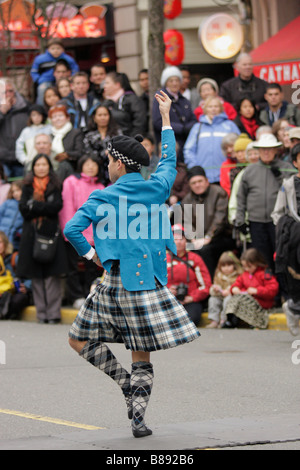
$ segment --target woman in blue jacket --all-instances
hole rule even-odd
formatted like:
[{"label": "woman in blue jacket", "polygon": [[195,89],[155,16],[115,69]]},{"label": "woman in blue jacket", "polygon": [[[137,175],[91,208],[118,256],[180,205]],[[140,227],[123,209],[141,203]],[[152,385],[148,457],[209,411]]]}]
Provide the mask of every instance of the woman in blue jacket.
[{"label": "woman in blue jacket", "polygon": [[220,168],[225,159],[221,146],[222,139],[226,135],[233,132],[239,135],[240,131],[237,126],[233,121],[229,120],[223,109],[221,101],[216,97],[209,97],[205,102],[203,106],[204,114],[199,117],[199,122],[192,127],[184,146],[184,160],[188,168],[196,166],[200,166],[204,168],[207,178],[211,184],[220,182]]}]

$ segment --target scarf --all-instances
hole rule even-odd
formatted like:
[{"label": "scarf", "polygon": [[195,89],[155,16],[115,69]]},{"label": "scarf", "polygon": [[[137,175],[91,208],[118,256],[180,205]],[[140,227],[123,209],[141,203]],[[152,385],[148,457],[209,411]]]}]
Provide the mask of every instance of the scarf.
[{"label": "scarf", "polygon": [[52,126],[51,132],[54,137],[52,143],[52,150],[53,150],[55,154],[63,153],[65,150],[63,144],[63,139],[67,133],[68,134],[71,131],[73,126],[72,126],[71,122],[68,121],[62,128],[57,129]]},{"label": "scarf", "polygon": [[33,188],[34,190],[33,195],[33,199],[37,201],[44,201],[45,199],[45,193],[47,186],[49,182],[49,176],[46,176],[42,178],[37,178],[39,177],[34,176],[33,181]]},{"label": "scarf", "polygon": [[248,119],[242,116],[240,116],[240,118],[241,122],[251,139],[255,140],[256,136],[256,130],[258,129],[259,125],[256,121],[256,119],[254,118]]}]

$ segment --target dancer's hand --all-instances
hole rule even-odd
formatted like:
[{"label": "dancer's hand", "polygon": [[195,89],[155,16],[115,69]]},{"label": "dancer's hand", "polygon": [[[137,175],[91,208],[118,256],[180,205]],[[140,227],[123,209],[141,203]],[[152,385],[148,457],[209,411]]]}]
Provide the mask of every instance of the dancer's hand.
[{"label": "dancer's hand", "polygon": [[172,101],[166,93],[161,90],[160,92],[155,94],[155,97],[159,105],[159,108],[162,119],[162,126],[170,126],[170,110],[172,102]]}]

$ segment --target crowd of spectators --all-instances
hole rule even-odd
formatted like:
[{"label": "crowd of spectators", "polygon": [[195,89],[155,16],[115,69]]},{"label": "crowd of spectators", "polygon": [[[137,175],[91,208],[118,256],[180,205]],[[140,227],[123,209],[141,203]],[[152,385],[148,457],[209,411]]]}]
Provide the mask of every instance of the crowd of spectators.
[{"label": "crowd of spectators", "polygon": [[[225,282],[230,277],[233,287],[241,272],[250,272],[251,268],[265,274],[249,276],[257,281],[251,294],[260,305],[258,316],[264,307],[284,303],[285,312],[292,306],[292,314],[300,313],[299,298],[293,294],[300,291],[298,264],[293,266],[293,283],[289,264],[276,270],[276,252],[283,232],[278,215],[292,218],[299,227],[300,209],[300,188],[297,156],[300,152],[300,109],[285,100],[279,84],[266,82],[254,76],[251,56],[243,53],[237,59],[237,76],[220,84],[210,77],[202,77],[195,88],[190,88],[191,75],[187,67],[168,66],[163,70],[160,81],[162,89],[172,98],[171,121],[177,144],[177,177],[167,202],[172,223],[177,209],[181,209],[183,226],[173,233],[179,250],[176,258],[168,254],[169,288],[176,295],[178,284],[193,283],[182,300],[195,323],[199,323],[203,309],[211,307],[211,327],[229,324],[224,315],[223,297],[234,295],[235,290]],[[88,73],[80,70],[74,59],[66,53],[60,40],[50,40],[46,54],[37,55],[32,65],[31,74],[37,97],[31,104],[16,89],[11,78],[4,78],[5,89],[0,101],[0,256],[2,260],[0,278],[10,271],[15,279],[15,286],[4,291],[0,281],[0,319],[12,313],[11,305],[19,314],[24,304],[35,303],[39,322],[59,322],[62,302],[79,309],[95,280],[101,277],[102,270],[81,259],[62,234],[64,226],[94,190],[101,190],[109,184],[106,144],[112,136],[141,134],[150,158],[150,166],[142,168],[141,175],[147,180],[155,170],[163,153],[160,144],[161,120],[156,100],[149,96],[148,70],[143,68],[139,74],[140,96],[134,91],[126,74],[107,71],[102,64],[95,64]],[[54,259],[46,264],[33,258],[32,254],[36,236],[55,236],[59,228],[58,240]],[[263,280],[272,281],[272,297],[266,304],[257,293]],[[293,190],[293,213],[282,204],[282,187],[287,192]],[[203,212],[200,226],[197,220],[199,204]],[[93,233],[87,230],[86,236],[93,245]],[[258,251],[251,257],[245,255],[250,249]],[[228,316],[228,306],[235,303],[225,301]],[[187,273],[189,281],[184,280]]]}]

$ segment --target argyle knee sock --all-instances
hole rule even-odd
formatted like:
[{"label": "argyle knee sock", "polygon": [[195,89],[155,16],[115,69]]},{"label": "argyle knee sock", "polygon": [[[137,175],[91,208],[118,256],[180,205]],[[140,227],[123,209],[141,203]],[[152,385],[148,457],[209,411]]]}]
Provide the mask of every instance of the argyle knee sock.
[{"label": "argyle knee sock", "polygon": [[154,373],[153,372],[153,367],[151,363],[141,361],[132,364],[132,369],[130,382],[131,386],[133,411],[132,430],[135,437],[142,437],[153,433],[148,427],[146,427],[144,420],[145,413],[147,408],[151,393],[153,382]]},{"label": "argyle knee sock", "polygon": [[90,363],[102,371],[114,380],[120,387],[124,395],[128,411],[128,415],[129,419],[132,419],[132,405],[130,381],[130,374],[121,365],[106,344],[101,342],[92,342],[88,341],[80,353],[80,355]]}]

